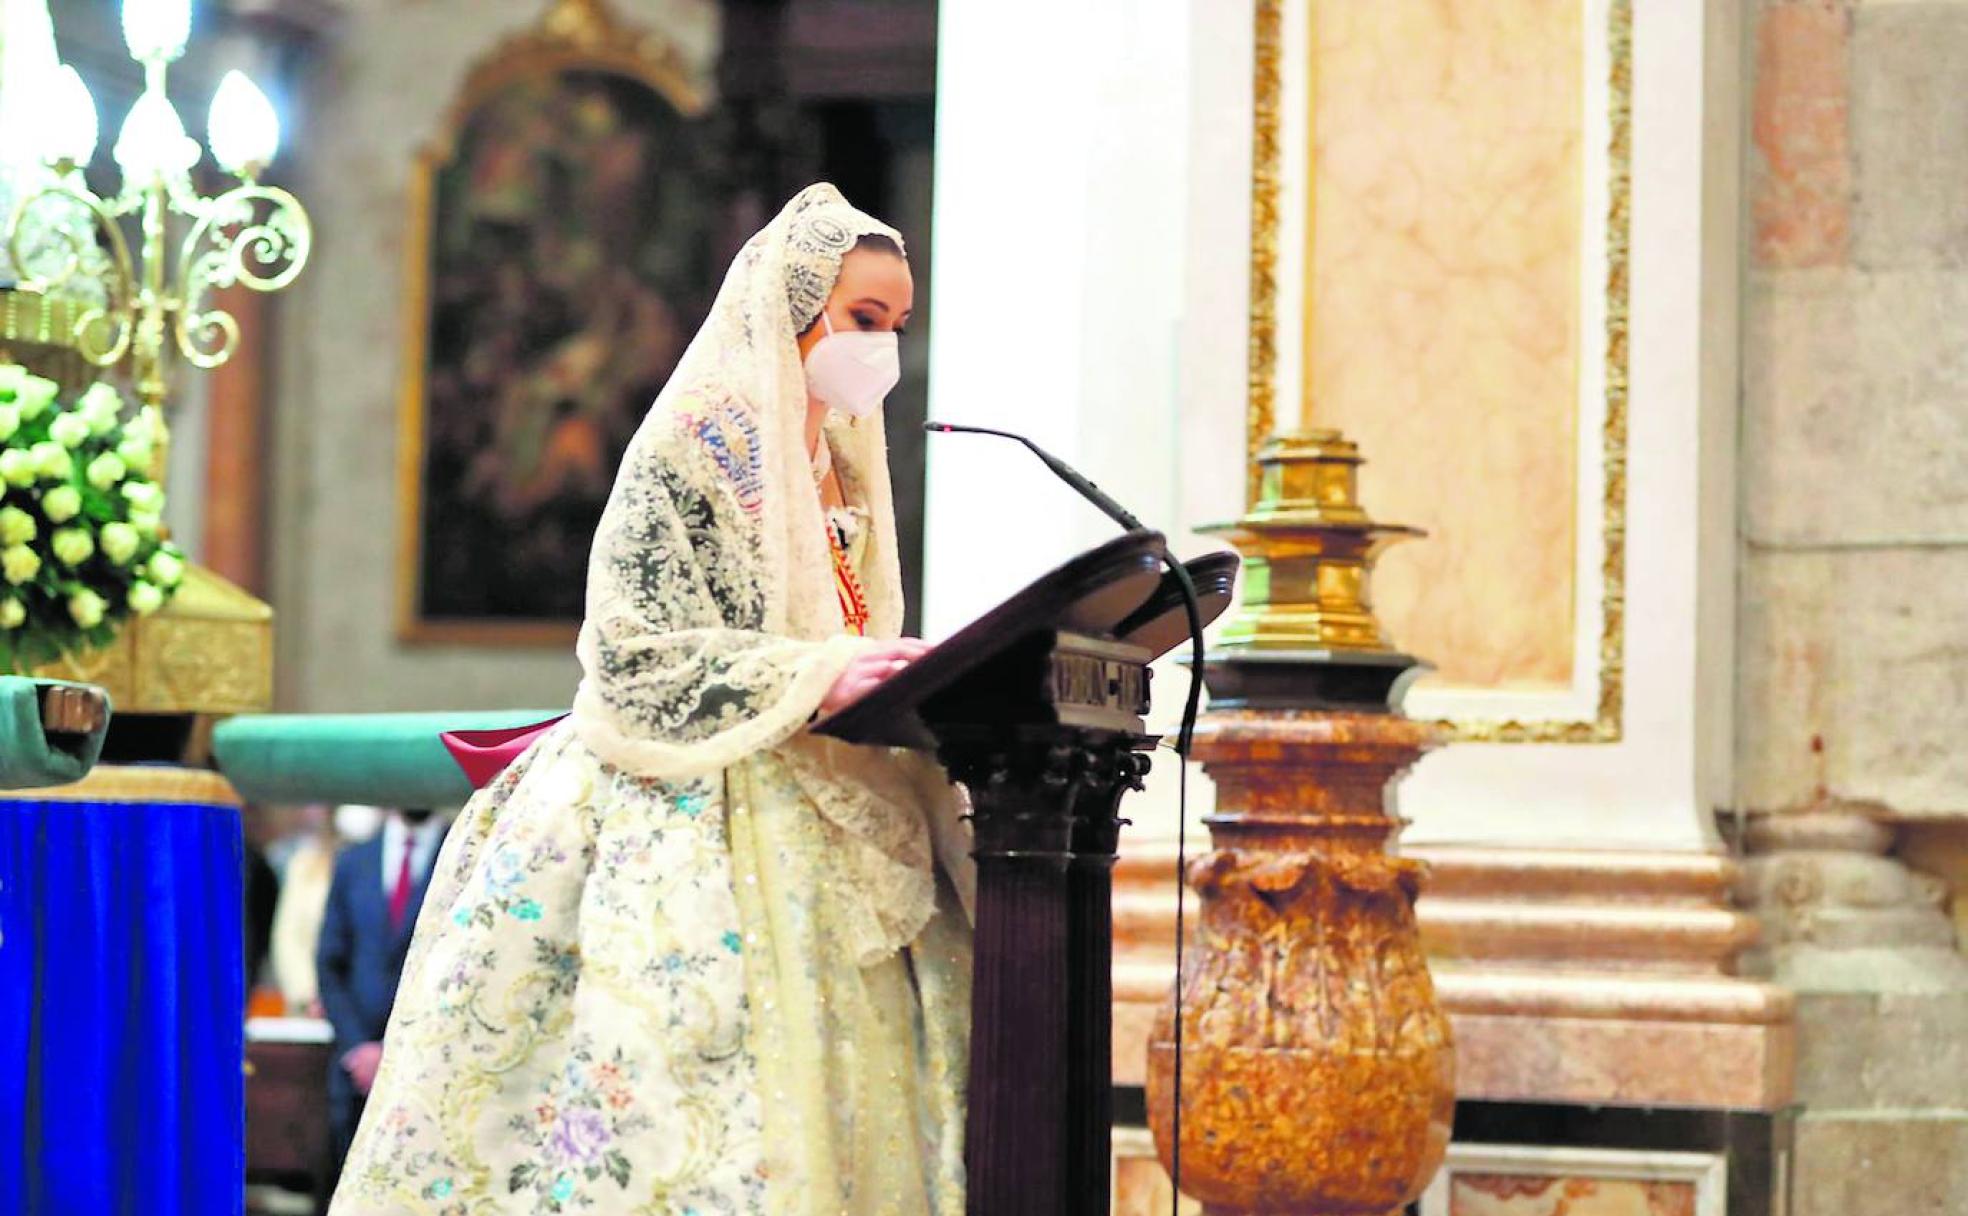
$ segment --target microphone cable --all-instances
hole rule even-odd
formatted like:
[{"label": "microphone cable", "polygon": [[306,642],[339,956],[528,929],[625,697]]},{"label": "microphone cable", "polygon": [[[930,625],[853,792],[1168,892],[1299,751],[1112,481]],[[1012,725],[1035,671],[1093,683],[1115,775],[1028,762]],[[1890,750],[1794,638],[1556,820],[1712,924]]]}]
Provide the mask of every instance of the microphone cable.
[{"label": "microphone cable", "polygon": [[1199,714],[1205,658],[1205,649],[1199,599],[1187,567],[1165,552],[1164,559],[1182,591],[1190,632],[1191,652],[1189,688],[1175,750],[1178,755],[1178,849],[1175,878],[1177,900],[1175,934],[1175,972],[1173,1006],[1173,1090],[1171,1114],[1171,1216],[1180,1216],[1183,1089],[1183,964],[1185,952],[1186,843],[1188,776],[1195,724]]}]

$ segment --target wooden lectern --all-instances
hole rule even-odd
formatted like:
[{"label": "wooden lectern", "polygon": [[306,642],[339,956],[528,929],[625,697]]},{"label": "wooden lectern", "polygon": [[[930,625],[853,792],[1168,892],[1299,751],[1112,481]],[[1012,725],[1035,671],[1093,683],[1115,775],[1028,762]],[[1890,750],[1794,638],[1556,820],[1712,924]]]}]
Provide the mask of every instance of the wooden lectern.
[{"label": "wooden lectern", "polygon": [[[967,1141],[968,1211],[972,1216],[1100,1216],[1110,1209],[1111,1120],[1111,878],[1126,791],[1141,788],[1156,739],[1145,731],[1151,661],[1189,635],[1177,581],[1162,573],[1166,547],[1161,534],[1137,530],[1091,550],[1041,578],[854,703],[816,724],[813,731],[851,742],[931,750],[973,797],[978,887]],[[1219,552],[1187,564],[1206,623],[1228,606],[1238,558]]]}]

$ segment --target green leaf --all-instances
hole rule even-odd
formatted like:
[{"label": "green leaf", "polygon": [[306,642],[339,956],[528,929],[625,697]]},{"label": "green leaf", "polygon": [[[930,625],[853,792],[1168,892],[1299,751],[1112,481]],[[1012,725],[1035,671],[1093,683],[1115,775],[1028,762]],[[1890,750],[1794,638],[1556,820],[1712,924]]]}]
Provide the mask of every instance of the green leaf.
[{"label": "green leaf", "polygon": [[624,1154],[619,1151],[610,1151],[606,1156],[607,1172],[620,1188],[626,1189],[630,1184],[631,1166]]},{"label": "green leaf", "polygon": [[519,1192],[531,1184],[537,1172],[537,1167],[530,1163],[521,1163],[514,1166],[510,1173],[507,1181],[509,1194]]}]

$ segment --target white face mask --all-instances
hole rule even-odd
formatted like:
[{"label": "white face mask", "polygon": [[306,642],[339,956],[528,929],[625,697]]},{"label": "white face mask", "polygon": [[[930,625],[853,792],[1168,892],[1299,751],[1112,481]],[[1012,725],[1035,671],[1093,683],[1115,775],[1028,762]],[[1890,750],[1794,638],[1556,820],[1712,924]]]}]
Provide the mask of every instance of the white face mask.
[{"label": "white face mask", "polygon": [[895,332],[834,331],[823,309],[821,317],[826,333],[808,354],[805,365],[806,380],[812,393],[830,408],[854,418],[866,417],[880,407],[887,393],[893,389],[900,379],[899,343]]}]

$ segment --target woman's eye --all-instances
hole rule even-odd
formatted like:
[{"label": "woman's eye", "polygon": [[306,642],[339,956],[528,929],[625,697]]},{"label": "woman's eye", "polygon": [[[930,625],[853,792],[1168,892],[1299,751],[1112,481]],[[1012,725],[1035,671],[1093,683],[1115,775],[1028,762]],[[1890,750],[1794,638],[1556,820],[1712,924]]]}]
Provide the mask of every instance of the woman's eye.
[{"label": "woman's eye", "polygon": [[871,330],[877,328],[877,321],[871,314],[858,312],[852,315],[855,322],[862,330]]}]

